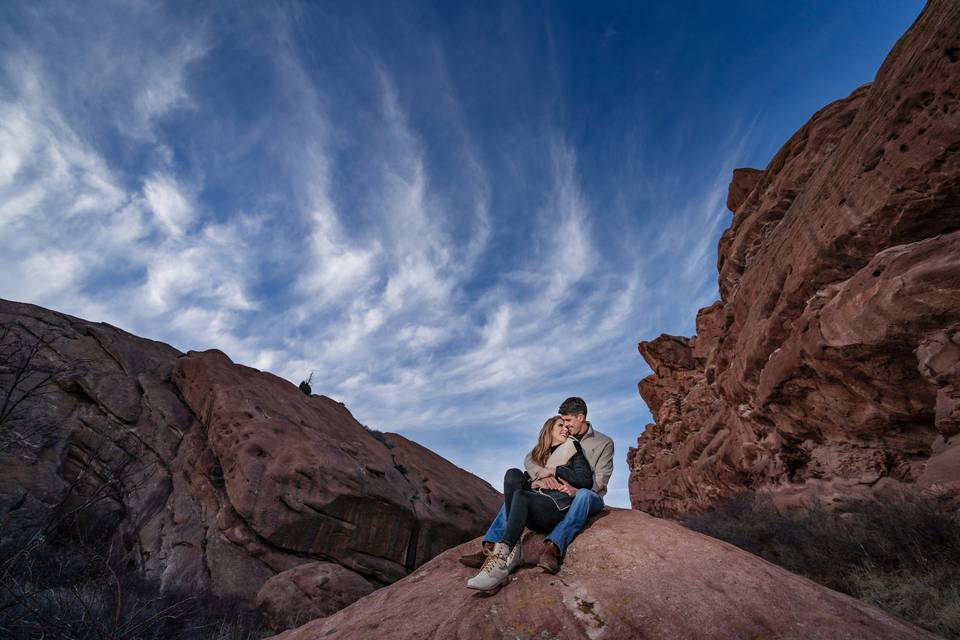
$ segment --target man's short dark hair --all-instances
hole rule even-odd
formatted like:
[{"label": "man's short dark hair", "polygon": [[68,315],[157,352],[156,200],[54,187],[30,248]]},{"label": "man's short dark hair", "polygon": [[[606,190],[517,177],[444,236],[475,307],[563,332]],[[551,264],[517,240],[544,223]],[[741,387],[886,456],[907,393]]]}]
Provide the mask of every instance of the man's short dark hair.
[{"label": "man's short dark hair", "polygon": [[586,418],[587,412],[587,406],[584,400],[579,397],[569,397],[561,403],[558,413],[561,415],[568,415],[583,414]]}]

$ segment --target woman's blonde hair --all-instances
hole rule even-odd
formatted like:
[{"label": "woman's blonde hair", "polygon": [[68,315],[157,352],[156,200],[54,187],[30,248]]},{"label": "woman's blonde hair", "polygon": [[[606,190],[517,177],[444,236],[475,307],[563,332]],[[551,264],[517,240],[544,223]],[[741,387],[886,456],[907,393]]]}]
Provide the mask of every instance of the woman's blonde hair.
[{"label": "woman's blonde hair", "polygon": [[539,434],[537,443],[531,453],[532,460],[537,464],[541,466],[545,465],[550,455],[550,449],[552,445],[552,428],[557,420],[562,420],[562,416],[556,415],[545,421]]}]

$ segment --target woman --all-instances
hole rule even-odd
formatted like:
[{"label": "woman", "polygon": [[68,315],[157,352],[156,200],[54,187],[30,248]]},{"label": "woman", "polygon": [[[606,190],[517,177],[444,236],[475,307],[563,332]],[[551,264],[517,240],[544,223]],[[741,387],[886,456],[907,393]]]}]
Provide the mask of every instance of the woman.
[{"label": "woman", "polygon": [[[476,576],[466,583],[469,588],[484,590],[496,588],[505,582],[509,574],[521,561],[519,540],[525,527],[543,533],[548,533],[562,520],[572,501],[572,496],[560,490],[533,489],[529,475],[519,469],[513,468],[506,472],[504,482],[504,495],[507,520],[502,539],[494,544],[494,548]],[[531,456],[538,465],[555,471],[555,476],[576,488],[590,488],[593,482],[593,474],[579,441],[568,434],[561,416],[554,416],[544,423]]]}]

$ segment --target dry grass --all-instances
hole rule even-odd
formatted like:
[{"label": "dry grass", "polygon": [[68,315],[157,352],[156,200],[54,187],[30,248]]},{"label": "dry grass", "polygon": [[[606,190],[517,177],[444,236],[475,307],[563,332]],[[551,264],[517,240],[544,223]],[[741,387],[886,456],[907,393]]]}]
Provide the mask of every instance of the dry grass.
[{"label": "dry grass", "polygon": [[826,586],[866,601],[949,639],[960,640],[960,514],[946,503],[918,496],[890,498],[882,502],[865,503],[848,512],[835,513],[816,506],[805,513],[788,516],[778,513],[767,496],[760,494],[745,494],[703,513],[687,517],[684,523],[689,528],[726,541]]},{"label": "dry grass", "polygon": [[203,593],[160,593],[157,584],[145,580],[130,560],[87,541],[56,536],[29,544],[18,535],[0,531],[0,638],[95,640],[158,640],[172,638],[180,640],[255,640],[271,634],[263,631],[259,614],[243,602],[229,601]]}]

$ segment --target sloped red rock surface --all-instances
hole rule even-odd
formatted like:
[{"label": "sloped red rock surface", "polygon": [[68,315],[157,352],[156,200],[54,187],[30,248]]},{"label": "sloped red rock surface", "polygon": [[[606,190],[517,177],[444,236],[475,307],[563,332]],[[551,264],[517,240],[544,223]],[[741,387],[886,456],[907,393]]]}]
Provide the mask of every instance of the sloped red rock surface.
[{"label": "sloped red rock surface", "polygon": [[265,615],[268,625],[274,629],[281,630],[298,626],[312,620],[332,614],[373,591],[373,587],[359,575],[335,563],[323,562],[313,562],[298,566],[274,576],[267,580],[257,593],[256,600],[257,607]]},{"label": "sloped red rock surface", "polygon": [[[721,640],[755,639],[806,640],[932,639],[936,637],[865,603],[827,589],[728,544],[691,531],[676,524],[635,511],[615,509],[595,519],[572,544],[559,574],[553,576],[533,567],[518,569],[511,582],[493,596],[483,597],[464,586],[475,571],[457,563],[457,556],[479,545],[479,539],[447,551],[402,580],[372,594],[333,615],[279,635],[273,640],[297,640],[390,638],[399,640],[544,639],[549,638],[603,640],[650,638]],[[539,535],[524,546],[528,561],[535,562]]]},{"label": "sloped red rock surface", "polygon": [[486,483],[403,437],[367,431],[342,404],[321,396],[306,397],[294,385],[268,373],[235,364],[220,351],[183,354],[168,345],[140,338],[106,324],[89,322],[32,305],[0,300],[0,388],[5,396],[21,363],[29,373],[18,389],[46,380],[37,393],[22,399],[14,413],[0,416],[0,540],[32,533],[82,505],[80,524],[122,547],[148,579],[158,581],[164,589],[237,597],[251,603],[264,583],[278,574],[318,560],[335,563],[370,588],[397,580],[447,546],[481,534],[499,507],[500,495]]},{"label": "sloped red rock surface", "polygon": [[640,382],[640,391],[655,419],[628,454],[632,506],[655,513],[681,513],[698,509],[745,489],[771,489],[836,501],[869,495],[875,487],[898,482],[948,494],[960,490],[960,465],[955,465],[960,428],[957,336],[960,322],[960,3],[932,0],[887,57],[874,82],[821,110],[782,147],[764,171],[736,171],[727,203],[735,210],[732,224],[719,241],[719,301],[698,313],[695,338],[662,336],[639,347],[655,374]]},{"label": "sloped red rock surface", "polygon": [[487,483],[458,469],[443,457],[398,434],[386,433],[384,438],[397,468],[413,487],[412,499],[416,520],[416,546],[408,546],[408,553],[419,560],[418,564],[462,542],[478,529],[485,531],[503,502],[502,494],[492,494]]}]

